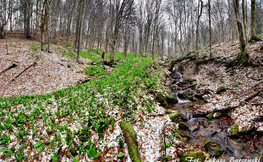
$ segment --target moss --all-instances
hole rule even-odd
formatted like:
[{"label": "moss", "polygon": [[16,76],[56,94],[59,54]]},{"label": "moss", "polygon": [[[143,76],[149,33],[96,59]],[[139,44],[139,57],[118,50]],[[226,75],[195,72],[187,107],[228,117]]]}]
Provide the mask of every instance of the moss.
[{"label": "moss", "polygon": [[173,112],[173,110],[169,109],[167,111],[168,114],[172,114]]},{"label": "moss", "polygon": [[178,103],[178,102],[177,98],[170,93],[168,92],[156,92],[155,95],[155,99],[163,105],[166,105],[168,103]]},{"label": "moss", "polygon": [[192,138],[190,135],[184,132],[180,132],[180,135],[183,137]]},{"label": "moss", "polygon": [[232,131],[231,135],[233,136],[237,136],[238,134],[238,125],[232,125],[231,128],[231,133]]},{"label": "moss", "polygon": [[179,133],[175,133],[176,137],[178,137],[181,141],[182,139],[182,138],[180,134]]},{"label": "moss", "polygon": [[213,157],[217,157],[223,154],[224,150],[223,150],[218,147],[210,147],[211,151],[212,151],[212,155]]},{"label": "moss", "polygon": [[179,124],[179,128],[186,130],[188,129],[188,127],[184,122],[180,122]]},{"label": "moss", "polygon": [[183,151],[180,151],[176,154],[179,156],[183,155]]},{"label": "moss", "polygon": [[137,135],[131,123],[129,122],[121,121],[120,126],[122,130],[122,132],[125,138],[126,142],[128,146],[128,150],[130,157],[132,161],[133,162],[141,162],[141,159],[140,159],[138,150],[136,141],[137,139]]},{"label": "moss", "polygon": [[209,147],[210,143],[211,143],[211,139],[210,138],[206,138],[206,140],[205,138],[201,146],[205,148]]},{"label": "moss", "polygon": [[176,111],[174,113],[170,115],[170,119],[174,122],[176,122],[179,118],[179,113],[180,112]]},{"label": "moss", "polygon": [[195,99],[193,94],[189,89],[183,92],[184,97],[185,96],[191,101],[196,101],[196,99]]},{"label": "moss", "polygon": [[180,162],[189,162],[189,160],[193,161],[191,160],[196,160],[197,162],[197,160],[202,162],[206,160],[207,158],[207,156],[201,151],[199,152],[194,152],[187,154],[186,154],[181,157]]},{"label": "moss", "polygon": [[213,113],[211,113],[207,115],[206,118],[210,120],[213,118]]},{"label": "moss", "polygon": [[216,118],[218,118],[223,114],[219,112],[220,113],[215,113],[214,116]]},{"label": "moss", "polygon": [[242,128],[242,132],[246,132],[247,131],[247,127],[246,126]]}]

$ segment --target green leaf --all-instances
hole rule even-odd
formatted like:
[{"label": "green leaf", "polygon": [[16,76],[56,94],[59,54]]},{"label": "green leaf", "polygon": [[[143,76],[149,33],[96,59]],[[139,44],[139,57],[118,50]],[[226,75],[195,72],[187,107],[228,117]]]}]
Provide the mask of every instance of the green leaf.
[{"label": "green leaf", "polygon": [[44,143],[41,141],[39,141],[32,146],[37,147],[38,147]]},{"label": "green leaf", "polygon": [[120,158],[124,157],[126,154],[125,154],[121,152],[121,153],[118,154],[117,157]]},{"label": "green leaf", "polygon": [[45,147],[44,144],[40,145],[38,148],[39,152],[43,151]]},{"label": "green leaf", "polygon": [[14,152],[8,149],[4,148],[2,149],[0,149],[0,152],[7,153],[7,157],[8,156],[12,154]]}]

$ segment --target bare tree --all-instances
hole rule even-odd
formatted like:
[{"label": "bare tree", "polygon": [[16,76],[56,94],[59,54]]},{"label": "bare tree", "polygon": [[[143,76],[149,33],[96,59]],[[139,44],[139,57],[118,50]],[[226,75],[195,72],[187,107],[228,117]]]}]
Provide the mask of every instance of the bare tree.
[{"label": "bare tree", "polygon": [[211,0],[208,0],[208,5],[209,19],[209,45],[210,49],[209,47],[210,51],[210,57],[212,57],[212,32],[211,17]]},{"label": "bare tree", "polygon": [[249,57],[248,50],[248,43],[246,33],[246,19],[245,6],[245,2],[246,1],[242,0],[242,6],[243,20],[243,24],[240,19],[239,4],[239,0],[233,0],[234,7],[235,11],[237,25],[239,34],[240,48],[241,52],[238,58],[240,64],[242,64],[246,62],[248,62]]},{"label": "bare tree", "polygon": [[[6,26],[11,15],[11,10],[8,9],[7,5],[7,1],[5,0],[3,0],[3,2],[1,6],[0,15],[0,38],[3,38],[4,36],[4,27]],[[9,0],[9,5],[10,7],[10,3],[13,1]]]},{"label": "bare tree", "polygon": [[81,37],[82,32],[84,17],[85,8],[85,4],[86,0],[81,0],[80,2],[80,6],[82,6],[80,15],[79,20],[79,28],[78,33],[79,31],[78,36],[78,48],[77,61],[79,64],[80,60],[79,62],[80,55],[81,41],[82,35]]},{"label": "bare tree", "polygon": [[120,4],[120,0],[117,0],[116,3],[116,14],[115,18],[114,31],[112,35],[110,45],[111,47],[110,62],[114,63],[114,55],[117,41],[119,32],[119,30],[124,20],[128,18],[128,16],[130,13],[132,9],[132,7],[134,0],[125,0],[121,3]]},{"label": "bare tree", "polygon": [[200,19],[202,15],[203,9],[203,1],[202,0],[198,0],[198,15],[197,19],[196,34],[196,51],[200,50],[199,49],[198,43],[199,41],[199,27]]},{"label": "bare tree", "polygon": [[254,41],[258,41],[261,39],[256,35],[256,31],[255,18],[255,12],[256,4],[256,0],[251,0],[251,42],[252,40]]}]

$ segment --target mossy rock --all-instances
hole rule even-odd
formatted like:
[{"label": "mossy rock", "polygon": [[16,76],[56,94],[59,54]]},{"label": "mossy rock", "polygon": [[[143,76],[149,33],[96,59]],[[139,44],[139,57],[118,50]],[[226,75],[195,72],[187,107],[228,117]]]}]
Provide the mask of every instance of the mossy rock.
[{"label": "mossy rock", "polygon": [[211,113],[207,115],[206,118],[210,120],[213,118],[213,114],[215,113]]},{"label": "mossy rock", "polygon": [[220,94],[225,92],[227,89],[225,86],[222,86],[218,88],[216,92],[216,94]]},{"label": "mossy rock", "polygon": [[129,122],[121,121],[120,124],[120,126],[122,130],[122,132],[125,138],[125,140],[128,146],[128,150],[130,157],[132,161],[133,162],[141,162],[141,158],[140,160],[138,149],[136,139],[137,141],[137,135],[131,123]]},{"label": "mossy rock", "polygon": [[205,148],[208,148],[210,146],[211,140],[210,138],[205,138],[204,141],[203,141],[201,146]]},{"label": "mossy rock", "polygon": [[190,135],[184,132],[181,132],[179,133],[182,137],[186,137],[190,139],[192,138]]},{"label": "mossy rock", "polygon": [[160,102],[163,106],[163,104],[172,103],[178,103],[178,102],[177,98],[170,93],[168,92],[155,92],[155,97],[156,101]]},{"label": "mossy rock", "polygon": [[196,101],[196,100],[193,94],[190,90],[187,90],[183,92],[183,95],[187,97],[190,101]]},{"label": "mossy rock", "polygon": [[168,103],[178,103],[178,99],[173,95],[171,93],[167,93],[166,98]]},{"label": "mossy rock", "polygon": [[231,128],[231,136],[238,136],[238,125],[233,125],[229,128]]},{"label": "mossy rock", "polygon": [[180,112],[176,111],[174,113],[170,115],[170,119],[174,122],[176,122],[179,118],[179,113]]},{"label": "mossy rock", "polygon": [[218,147],[210,147],[211,151],[211,155],[214,157],[218,157],[223,154],[224,150],[223,150]]},{"label": "mossy rock", "polygon": [[179,128],[186,130],[188,129],[188,126],[183,122],[179,122]]},{"label": "mossy rock", "polygon": [[173,112],[173,110],[169,109],[167,111],[168,114],[172,114]]},{"label": "mossy rock", "polygon": [[182,142],[182,138],[180,134],[179,133],[175,133],[176,137],[178,137]]},{"label": "mossy rock", "polygon": [[197,161],[204,162],[208,157],[201,151],[199,152],[194,152],[187,154],[183,155],[180,160],[180,162],[189,162],[191,159],[191,161],[195,160]]}]

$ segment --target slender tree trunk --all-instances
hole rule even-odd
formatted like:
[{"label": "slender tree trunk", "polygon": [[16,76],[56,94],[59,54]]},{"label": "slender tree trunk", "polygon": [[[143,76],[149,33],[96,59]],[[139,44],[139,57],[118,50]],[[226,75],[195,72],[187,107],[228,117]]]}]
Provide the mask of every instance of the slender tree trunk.
[{"label": "slender tree trunk", "polygon": [[256,34],[256,30],[255,27],[256,29],[255,24],[255,6],[256,2],[255,1],[257,0],[251,0],[251,41],[254,40],[255,41],[259,41],[260,39]]},{"label": "slender tree trunk", "polygon": [[197,53],[199,49],[198,42],[199,44],[199,27],[200,19],[202,15],[203,5],[203,1],[202,0],[198,0],[198,16],[197,20],[196,35],[196,49]]},{"label": "slender tree trunk", "polygon": [[[239,4],[239,0],[233,0],[235,11],[236,19],[239,35],[240,46],[241,54],[240,54],[238,59],[240,64],[242,64],[246,62],[248,62],[249,57],[248,52],[248,44],[246,36],[246,32],[245,31],[246,25],[242,23],[240,19]],[[243,18],[243,23],[244,23],[246,19],[245,12],[245,7],[244,0],[242,0],[242,4]]]},{"label": "slender tree trunk", "polygon": [[84,19],[85,5],[86,0],[82,0],[82,9],[80,10],[82,10],[80,19],[78,20],[80,20],[79,27],[78,43],[78,51],[77,58],[77,62],[80,63],[79,59],[80,57],[81,44],[81,40],[82,36],[81,36],[83,24]]},{"label": "slender tree trunk", "polygon": [[76,0],[74,0],[73,6],[70,14],[68,20],[67,30],[66,37],[66,46],[68,43],[69,37],[71,30],[71,24],[74,11],[76,2]]},{"label": "slender tree trunk", "polygon": [[211,0],[208,0],[208,4],[209,16],[209,45],[210,49],[209,47],[210,51],[210,57],[212,57],[212,31],[211,27],[212,29],[211,24]]}]

